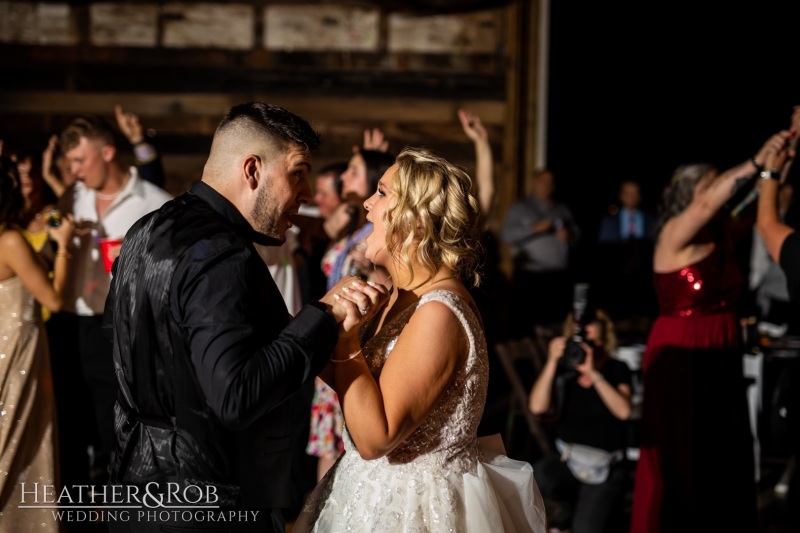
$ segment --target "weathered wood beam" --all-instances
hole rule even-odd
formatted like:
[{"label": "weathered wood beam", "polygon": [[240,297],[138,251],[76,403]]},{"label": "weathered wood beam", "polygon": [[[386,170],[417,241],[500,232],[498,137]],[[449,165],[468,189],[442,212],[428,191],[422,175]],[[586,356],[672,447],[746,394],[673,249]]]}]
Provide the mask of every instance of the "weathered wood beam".
[{"label": "weathered wood beam", "polygon": [[355,120],[377,123],[399,121],[424,124],[452,122],[459,107],[467,107],[480,116],[483,122],[490,125],[502,125],[506,117],[506,103],[499,101],[478,100],[452,101],[444,102],[432,99],[365,97],[297,97],[264,93],[228,94],[182,93],[178,94],[114,93],[90,93],[47,91],[27,92],[0,92],[0,113],[110,114],[116,103],[142,116],[201,117],[214,116],[221,118],[232,106],[243,102],[259,100],[282,106],[308,119],[324,121],[350,121]]}]

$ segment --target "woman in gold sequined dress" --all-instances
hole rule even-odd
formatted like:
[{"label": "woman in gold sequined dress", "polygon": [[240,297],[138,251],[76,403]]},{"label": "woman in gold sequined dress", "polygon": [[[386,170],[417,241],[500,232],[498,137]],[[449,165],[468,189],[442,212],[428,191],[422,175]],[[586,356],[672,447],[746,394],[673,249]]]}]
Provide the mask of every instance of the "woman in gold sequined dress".
[{"label": "woman in gold sequined dress", "polygon": [[57,485],[57,472],[55,410],[48,347],[42,325],[41,304],[54,312],[60,309],[70,256],[66,251],[73,229],[72,220],[64,219],[60,228],[48,230],[59,245],[52,283],[20,228],[24,203],[16,167],[8,158],[0,158],[0,531],[23,533],[30,531],[58,531],[59,526],[49,509],[20,509],[24,482],[26,492],[35,490],[33,484]]}]

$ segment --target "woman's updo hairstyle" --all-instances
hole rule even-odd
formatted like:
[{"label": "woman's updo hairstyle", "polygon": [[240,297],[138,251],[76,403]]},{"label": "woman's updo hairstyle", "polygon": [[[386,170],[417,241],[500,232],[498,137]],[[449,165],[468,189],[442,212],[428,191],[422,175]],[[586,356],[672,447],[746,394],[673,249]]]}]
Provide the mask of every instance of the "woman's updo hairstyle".
[{"label": "woman's updo hairstyle", "polygon": [[406,147],[396,158],[398,170],[393,180],[392,187],[394,202],[384,214],[387,231],[387,248],[391,255],[405,258],[407,268],[411,266],[407,258],[414,252],[418,261],[433,274],[441,266],[447,267],[456,277],[463,279],[471,277],[475,286],[481,282],[478,270],[480,255],[479,251],[480,215],[478,200],[472,192],[472,181],[466,171],[427,149]]}]

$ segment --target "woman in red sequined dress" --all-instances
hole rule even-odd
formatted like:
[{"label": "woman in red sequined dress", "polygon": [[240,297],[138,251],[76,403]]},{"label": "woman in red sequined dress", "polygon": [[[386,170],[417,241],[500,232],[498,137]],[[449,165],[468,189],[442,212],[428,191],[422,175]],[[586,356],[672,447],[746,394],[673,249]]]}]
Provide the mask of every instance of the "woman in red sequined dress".
[{"label": "woman in red sequined dress", "polygon": [[738,183],[757,173],[770,151],[777,150],[784,143],[781,134],[773,135],[753,158],[720,174],[711,165],[699,164],[678,167],[663,194],[653,265],[655,287],[661,311],[651,330],[644,359],[644,397],[641,438],[632,513],[631,533],[662,533],[676,531],[758,531],[753,446],[748,417],[737,306],[743,283],[725,226],[727,218],[718,212],[732,196]]}]

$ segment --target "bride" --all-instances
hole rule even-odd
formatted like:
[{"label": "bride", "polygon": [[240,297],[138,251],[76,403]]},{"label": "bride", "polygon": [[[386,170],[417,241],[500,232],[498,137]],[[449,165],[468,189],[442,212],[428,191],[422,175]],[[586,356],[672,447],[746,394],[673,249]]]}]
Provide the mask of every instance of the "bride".
[{"label": "bride", "polygon": [[366,240],[366,258],[389,271],[394,289],[384,307],[374,303],[386,301],[384,286],[359,284],[337,295],[341,302],[372,315],[359,332],[342,332],[330,363],[321,377],[338,392],[345,419],[345,453],[314,490],[297,521],[294,532],[382,531],[457,532],[545,532],[544,507],[529,464],[504,457],[501,449],[480,444],[476,431],[484,408],[488,377],[487,349],[479,313],[461,279],[474,273],[478,259],[479,208],[466,172],[427,150],[406,148],[379,181],[377,192],[364,202],[374,229]]}]

